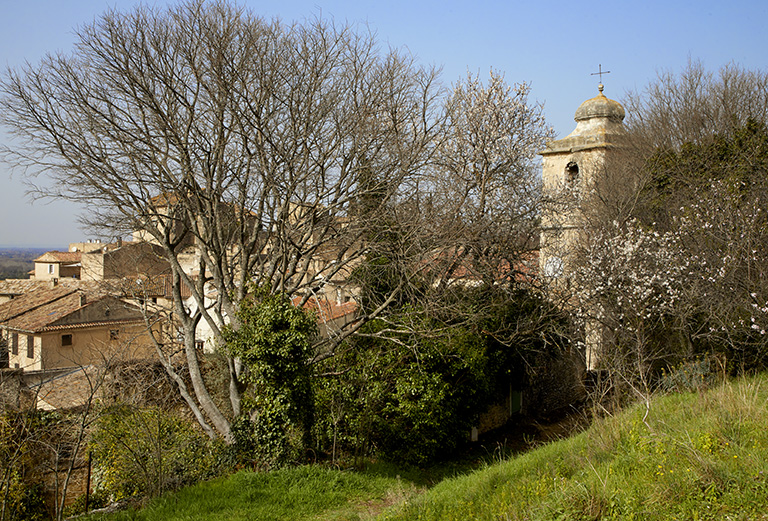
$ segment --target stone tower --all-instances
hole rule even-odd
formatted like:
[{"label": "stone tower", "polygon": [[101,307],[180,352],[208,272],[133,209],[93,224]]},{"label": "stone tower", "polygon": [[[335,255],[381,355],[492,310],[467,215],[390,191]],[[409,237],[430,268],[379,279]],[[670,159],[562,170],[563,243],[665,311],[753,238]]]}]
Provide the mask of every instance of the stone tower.
[{"label": "stone tower", "polygon": [[583,102],[575,113],[576,128],[565,138],[551,142],[540,153],[543,157],[543,192],[545,203],[542,213],[540,251],[540,269],[545,278],[563,288],[568,286],[570,276],[575,266],[580,244],[584,239],[586,208],[597,185],[620,159],[621,145],[625,132],[623,121],[626,112],[619,103],[606,97],[601,83],[598,87],[599,95]]},{"label": "stone tower", "polygon": [[[617,189],[623,182],[620,178],[625,132],[623,121],[626,112],[619,103],[606,97],[600,84],[599,95],[582,103],[575,113],[576,128],[567,137],[550,143],[540,153],[543,157],[543,189],[544,203],[541,221],[540,272],[560,300],[569,301],[572,275],[578,264],[579,255],[592,223],[590,218],[596,215],[598,196]],[[588,370],[596,369],[599,356],[602,349],[604,329],[597,322],[587,322],[585,326],[585,363]]]}]

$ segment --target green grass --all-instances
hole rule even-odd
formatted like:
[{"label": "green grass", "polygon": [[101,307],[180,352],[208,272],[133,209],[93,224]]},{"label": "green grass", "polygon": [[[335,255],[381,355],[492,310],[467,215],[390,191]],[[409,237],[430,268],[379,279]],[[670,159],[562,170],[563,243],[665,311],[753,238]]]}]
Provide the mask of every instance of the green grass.
[{"label": "green grass", "polygon": [[742,520],[768,519],[768,379],[764,376],[731,382],[709,392],[663,396],[653,400],[646,420],[644,406],[638,406],[614,417],[596,422],[588,431],[469,475],[444,481],[422,496],[395,508],[384,517],[389,521],[402,520],[600,520],[604,519],[671,520],[723,519]]},{"label": "green grass", "polygon": [[242,520],[441,520],[627,520],[721,520],[768,520],[768,375],[733,381],[707,392],[663,396],[652,400],[648,416],[643,405],[595,423],[585,432],[474,472],[445,479],[422,494],[423,487],[431,485],[423,473],[406,474],[388,466],[374,465],[365,472],[340,471],[314,466],[264,473],[241,472],[233,476],[192,487],[153,501],[141,511],[130,511],[99,519],[120,520]]},{"label": "green grass", "polygon": [[231,476],[196,485],[154,500],[141,510],[131,510],[91,518],[111,521],[130,520],[228,520],[261,520],[265,521],[290,520],[356,520],[371,519],[390,503],[401,501],[400,494],[411,493],[413,486],[397,477],[374,472],[341,471],[317,466],[306,466],[265,473],[242,471]]}]

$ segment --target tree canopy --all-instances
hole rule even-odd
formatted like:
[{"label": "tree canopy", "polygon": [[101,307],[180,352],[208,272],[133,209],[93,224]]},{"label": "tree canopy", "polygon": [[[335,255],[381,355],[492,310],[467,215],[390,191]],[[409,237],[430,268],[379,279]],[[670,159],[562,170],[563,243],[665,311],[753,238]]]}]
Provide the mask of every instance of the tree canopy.
[{"label": "tree canopy", "polygon": [[[45,175],[55,182],[40,195],[84,202],[87,222],[108,237],[129,234],[160,246],[172,280],[174,330],[157,339],[157,352],[206,433],[232,441],[232,419],[243,414],[242,395],[248,382],[242,357],[224,353],[229,373],[229,404],[214,398],[205,380],[196,341],[201,324],[209,329],[216,345],[225,345],[224,325],[239,329],[238,311],[252,281],[268,295],[282,294],[300,306],[342,294],[359,295],[359,280],[351,275],[370,260],[386,259],[393,277],[382,285],[377,305],[361,307],[356,320],[325,338],[315,338],[314,353],[332,357],[335,347],[402,295],[425,297],[411,288],[444,287],[470,265],[483,280],[498,275],[498,266],[482,275],[476,268],[491,258],[508,272],[518,265],[509,255],[501,262],[503,244],[516,244],[518,253],[536,246],[530,234],[536,215],[534,152],[550,135],[539,106],[528,102],[526,84],[510,88],[494,73],[488,86],[471,77],[451,94],[439,81],[438,69],[420,66],[406,51],[382,48],[370,31],[315,18],[295,25],[261,18],[229,1],[190,0],[168,8],[141,6],[129,12],[111,11],[75,30],[77,42],[70,54],[49,54],[38,63],[7,71],[0,84],[2,121],[16,138],[4,157],[33,175]],[[437,259],[450,259],[443,270],[424,270]],[[173,361],[180,352],[186,360],[184,374]],[[427,281],[438,274],[445,284]]]},{"label": "tree canopy", "polygon": [[712,73],[697,62],[690,62],[681,73],[663,72],[640,93],[630,93],[627,99],[628,131],[621,172],[608,172],[609,180],[624,179],[615,190],[624,192],[626,204],[609,209],[606,204],[590,230],[577,279],[579,310],[602,336],[603,365],[621,386],[628,383],[647,392],[660,382],[664,371],[714,357],[732,372],[765,367],[766,353],[767,268],[766,169],[768,158],[768,77],[764,71],[745,70],[732,63]]}]

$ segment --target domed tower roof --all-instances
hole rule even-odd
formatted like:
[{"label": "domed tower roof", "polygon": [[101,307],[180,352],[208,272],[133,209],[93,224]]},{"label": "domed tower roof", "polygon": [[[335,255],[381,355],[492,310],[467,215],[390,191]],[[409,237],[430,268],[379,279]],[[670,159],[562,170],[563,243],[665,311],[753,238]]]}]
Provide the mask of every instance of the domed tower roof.
[{"label": "domed tower roof", "polygon": [[599,95],[583,102],[576,111],[574,118],[577,124],[575,129],[565,138],[548,143],[544,150],[540,152],[544,156],[552,154],[568,153],[595,148],[602,148],[620,145],[626,133],[623,123],[625,116],[625,110],[619,102],[607,98],[603,93],[604,88],[601,83],[598,87]]},{"label": "domed tower roof", "polygon": [[585,101],[580,105],[575,114],[574,119],[578,122],[595,118],[607,118],[616,121],[622,121],[625,117],[625,111],[621,104],[614,100],[607,98],[603,93],[604,86],[601,83],[598,87],[599,95]]}]

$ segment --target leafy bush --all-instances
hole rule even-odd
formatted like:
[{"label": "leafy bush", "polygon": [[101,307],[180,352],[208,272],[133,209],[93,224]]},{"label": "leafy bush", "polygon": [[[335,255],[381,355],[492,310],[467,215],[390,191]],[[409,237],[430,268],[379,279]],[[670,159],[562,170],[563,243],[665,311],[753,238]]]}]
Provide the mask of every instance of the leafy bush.
[{"label": "leafy bush", "polygon": [[[350,343],[346,354],[323,367],[337,376],[321,380],[317,390],[318,414],[317,430],[323,446],[335,456],[343,450],[361,456],[375,452],[386,459],[423,464],[438,457],[454,447],[464,431],[468,434],[476,415],[469,413],[480,390],[478,374],[483,374],[482,356],[462,357],[462,350],[483,352],[483,346],[478,344],[479,337],[469,336],[462,339],[421,341],[409,346],[380,340],[358,339]],[[382,326],[373,322],[369,331]]]},{"label": "leafy bush", "polygon": [[115,500],[136,496],[153,497],[212,476],[221,471],[216,467],[220,450],[207,438],[193,428],[190,423],[172,413],[156,408],[134,408],[118,404],[109,409],[99,420],[91,444],[100,488],[104,490]]},{"label": "leafy bush", "polygon": [[[530,296],[517,295],[514,300],[507,295],[489,316],[477,322],[441,320],[413,306],[404,306],[386,322],[381,320],[368,323],[359,337],[348,343],[344,354],[326,362],[321,368],[326,377],[320,380],[317,387],[317,434],[320,446],[335,457],[345,451],[362,457],[373,453],[388,460],[423,465],[450,454],[462,442],[469,439],[471,429],[486,408],[508,392],[510,383],[521,389],[526,378],[524,358],[535,350],[544,351],[543,339],[547,337],[551,350],[555,345],[551,330],[538,336],[533,327],[516,337],[512,346],[500,341],[502,328],[522,323],[521,314],[531,316],[542,311],[534,305],[526,306]],[[476,301],[486,305],[497,296],[493,290],[463,291],[457,303],[469,310]],[[394,336],[379,335],[385,330],[400,331]]]},{"label": "leafy bush", "polygon": [[252,298],[242,300],[237,316],[240,326],[237,330],[226,328],[224,334],[230,353],[240,359],[247,369],[243,374],[242,381],[250,386],[242,401],[245,415],[237,420],[235,432],[237,449],[241,455],[245,455],[243,449],[249,446],[253,451],[251,457],[259,464],[269,466],[279,465],[298,458],[309,445],[310,430],[313,420],[311,374],[308,362],[311,357],[311,340],[316,331],[316,316],[296,306],[284,295],[269,295],[256,288]]},{"label": "leafy bush", "polygon": [[[107,493],[104,489],[98,489],[91,492],[88,497],[88,511],[106,507],[109,503],[109,497]],[[64,517],[68,518],[87,513],[86,508],[86,494],[81,494],[70,504],[64,508]]]},{"label": "leafy bush", "polygon": [[11,521],[42,521],[50,518],[43,497],[43,485],[39,482],[32,482],[28,479],[23,479],[17,471],[12,471],[6,478],[0,491],[3,495],[3,502],[5,515],[4,519]]},{"label": "leafy bush", "polygon": [[51,449],[57,439],[55,428],[59,418],[59,414],[33,409],[18,411],[4,411],[0,416],[0,486],[0,509],[4,514],[3,518],[13,521],[46,519],[50,517],[43,493],[44,474],[50,467],[51,459],[61,455]]},{"label": "leafy bush", "polygon": [[688,361],[683,363],[662,372],[659,383],[659,388],[668,392],[678,392],[701,391],[711,387],[720,382],[722,378],[722,363],[717,357],[703,357]]}]

